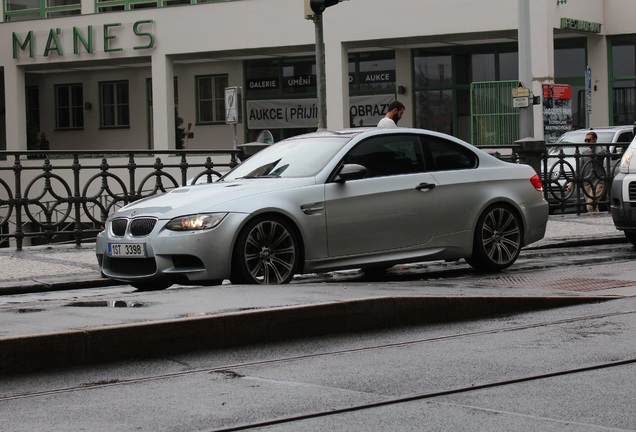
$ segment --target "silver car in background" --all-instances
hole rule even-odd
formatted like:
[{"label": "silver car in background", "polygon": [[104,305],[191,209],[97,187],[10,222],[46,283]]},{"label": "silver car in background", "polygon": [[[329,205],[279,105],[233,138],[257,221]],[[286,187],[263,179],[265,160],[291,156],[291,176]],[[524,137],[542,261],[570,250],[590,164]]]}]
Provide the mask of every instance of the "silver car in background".
[{"label": "silver car in background", "polygon": [[[608,191],[611,186],[611,180],[618,172],[618,167],[623,151],[632,140],[634,136],[634,126],[626,125],[622,126],[610,126],[587,129],[579,129],[566,132],[552,145],[547,145],[546,149],[547,153],[544,178],[546,185],[548,200],[551,206],[551,210],[575,206],[577,197],[584,199],[584,191],[578,189],[582,181],[577,179],[582,174],[578,171],[583,171],[583,153],[589,149],[589,144],[584,142],[586,135],[592,131],[598,135],[597,142],[604,150],[603,158],[597,158],[607,173],[606,182],[610,184],[603,191]],[[598,200],[603,202],[607,200],[605,192]]]},{"label": "silver car in background", "polygon": [[228,278],[232,283],[279,284],[290,282],[295,274],[333,271],[338,269],[361,268],[366,271],[382,271],[398,263],[464,259],[479,271],[501,271],[514,263],[522,247],[544,238],[549,208],[543,197],[541,180],[530,166],[504,162],[452,136],[420,129],[377,129],[373,128],[318,132],[287,139],[258,152],[214,183],[183,187],[127,205],[108,218],[104,231],[97,236],[96,253],[101,270],[105,276],[129,283],[141,290],[163,289],[173,284],[218,284]]}]

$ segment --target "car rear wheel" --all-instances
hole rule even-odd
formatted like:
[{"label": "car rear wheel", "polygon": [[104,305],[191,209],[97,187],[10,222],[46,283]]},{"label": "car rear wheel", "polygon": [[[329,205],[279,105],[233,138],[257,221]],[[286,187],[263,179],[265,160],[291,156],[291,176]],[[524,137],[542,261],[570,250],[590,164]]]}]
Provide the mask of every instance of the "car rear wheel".
[{"label": "car rear wheel", "polygon": [[500,271],[512,265],[518,257],[522,244],[522,233],[519,216],[507,206],[499,204],[487,209],[479,218],[475,233],[472,257],[465,259],[475,269],[481,271]]},{"label": "car rear wheel", "polygon": [[259,218],[252,221],[241,231],[235,248],[231,282],[235,283],[258,284],[285,284],[291,281],[297,269],[299,258],[299,243],[295,233],[289,223],[280,218],[271,216],[263,218]]}]

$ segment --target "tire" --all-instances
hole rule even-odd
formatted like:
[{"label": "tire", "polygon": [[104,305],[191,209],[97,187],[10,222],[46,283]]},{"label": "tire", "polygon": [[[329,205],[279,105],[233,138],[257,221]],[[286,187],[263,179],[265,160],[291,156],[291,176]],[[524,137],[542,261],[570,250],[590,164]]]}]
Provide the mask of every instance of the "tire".
[{"label": "tire", "polygon": [[231,282],[235,284],[285,284],[291,281],[297,270],[300,256],[299,242],[295,233],[288,222],[274,216],[255,219],[249,222],[239,235],[234,251]]},{"label": "tire", "polygon": [[500,271],[512,265],[518,257],[521,249],[523,238],[519,216],[508,206],[497,204],[487,209],[479,218],[475,232],[472,257],[466,259],[469,265],[479,271],[492,272]]},{"label": "tire", "polygon": [[393,266],[370,266],[368,267],[363,267],[362,270],[365,275],[374,277],[375,276],[379,276],[384,274]]},{"label": "tire", "polygon": [[131,283],[129,284],[138,290],[136,291],[158,291],[166,289],[173,285],[172,283],[163,281],[150,281],[148,282],[139,282]]},{"label": "tire", "polygon": [[636,231],[624,231],[625,236],[628,241],[633,245],[636,246]]}]

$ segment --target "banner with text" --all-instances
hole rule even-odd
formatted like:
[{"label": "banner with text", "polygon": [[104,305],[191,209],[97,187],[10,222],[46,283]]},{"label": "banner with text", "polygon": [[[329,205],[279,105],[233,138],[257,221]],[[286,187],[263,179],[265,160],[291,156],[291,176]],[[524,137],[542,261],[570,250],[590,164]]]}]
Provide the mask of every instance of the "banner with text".
[{"label": "banner with text", "polygon": [[[318,103],[316,98],[310,99],[251,100],[246,102],[247,114],[247,124],[249,129],[310,128],[318,127]],[[350,97],[350,107],[349,112],[350,126],[375,126],[382,117],[386,114],[388,106],[395,98],[393,94],[383,95],[360,96]]]},{"label": "banner with text", "polygon": [[564,85],[554,84],[552,85],[543,85],[543,111],[544,133],[544,141],[547,143],[554,143],[564,133],[572,129],[572,120],[573,116],[572,109],[572,90],[570,85]]}]

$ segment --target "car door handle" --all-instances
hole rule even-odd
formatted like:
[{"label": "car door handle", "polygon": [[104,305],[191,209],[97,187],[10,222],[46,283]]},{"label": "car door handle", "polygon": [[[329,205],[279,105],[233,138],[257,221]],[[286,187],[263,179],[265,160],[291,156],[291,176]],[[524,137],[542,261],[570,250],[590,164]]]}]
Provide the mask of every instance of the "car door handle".
[{"label": "car door handle", "polygon": [[430,183],[420,183],[417,187],[416,185],[416,190],[428,190],[432,189],[437,185]]}]

